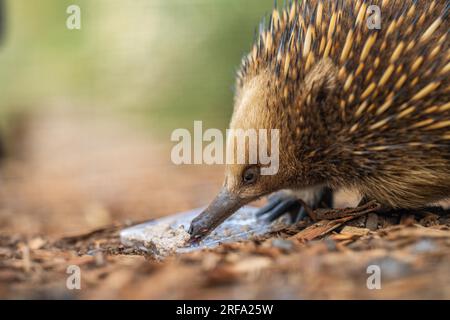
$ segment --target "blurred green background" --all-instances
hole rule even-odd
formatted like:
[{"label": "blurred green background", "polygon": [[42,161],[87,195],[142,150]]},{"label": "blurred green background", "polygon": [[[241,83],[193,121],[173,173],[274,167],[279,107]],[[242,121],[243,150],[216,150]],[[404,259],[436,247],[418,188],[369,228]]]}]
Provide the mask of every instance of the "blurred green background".
[{"label": "blurred green background", "polygon": [[[226,128],[232,109],[232,102],[235,74],[241,58],[251,47],[255,29],[262,16],[273,8],[273,0],[42,0],[38,1],[22,0],[3,0],[4,32],[0,52],[0,88],[2,121],[7,123],[8,115],[20,111],[43,111],[46,107],[67,108],[76,112],[110,113],[132,123],[165,135],[175,128],[184,127],[191,128],[194,120],[204,120],[204,127]],[[73,3],[81,7],[81,30],[66,29],[67,7]]]}]

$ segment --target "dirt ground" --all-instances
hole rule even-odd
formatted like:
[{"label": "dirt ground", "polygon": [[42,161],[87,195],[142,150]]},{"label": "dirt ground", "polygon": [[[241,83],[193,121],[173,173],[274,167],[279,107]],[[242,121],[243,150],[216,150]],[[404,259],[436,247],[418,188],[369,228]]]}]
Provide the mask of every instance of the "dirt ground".
[{"label": "dirt ground", "polygon": [[[56,112],[27,122],[20,142],[23,150],[3,164],[0,179],[0,298],[129,299],[253,299],[349,299],[450,299],[450,214],[446,211],[399,212],[388,216],[372,213],[354,218],[344,218],[314,222],[306,221],[256,241],[224,245],[214,249],[176,256],[160,261],[121,244],[118,236],[121,229],[139,222],[203,206],[210,200],[220,185],[223,167],[217,166],[176,166],[170,163],[170,139],[155,143],[146,133],[133,131],[111,119],[92,115],[88,117]],[[66,284],[69,265],[79,266],[81,271],[81,290],[68,290]],[[373,265],[381,271],[381,289],[368,289]],[[349,196],[342,195],[340,200],[342,205],[350,203]]]}]

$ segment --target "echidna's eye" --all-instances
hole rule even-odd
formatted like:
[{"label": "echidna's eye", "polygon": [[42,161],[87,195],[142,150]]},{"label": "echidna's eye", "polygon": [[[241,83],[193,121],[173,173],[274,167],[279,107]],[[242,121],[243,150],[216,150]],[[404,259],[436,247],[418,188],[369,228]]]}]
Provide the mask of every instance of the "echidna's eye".
[{"label": "echidna's eye", "polygon": [[256,181],[259,174],[259,169],[255,166],[254,166],[247,168],[244,172],[242,178],[244,184],[251,184],[255,182]]}]

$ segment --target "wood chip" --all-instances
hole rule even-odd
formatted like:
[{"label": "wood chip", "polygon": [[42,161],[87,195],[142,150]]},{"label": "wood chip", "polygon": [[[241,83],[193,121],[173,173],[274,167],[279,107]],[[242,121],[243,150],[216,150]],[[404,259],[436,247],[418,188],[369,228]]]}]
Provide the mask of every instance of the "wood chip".
[{"label": "wood chip", "polygon": [[362,236],[366,235],[371,231],[367,228],[361,228],[349,226],[346,226],[342,229],[341,234],[347,234],[355,236]]},{"label": "wood chip", "polygon": [[355,218],[357,216],[352,216],[346,217],[340,219],[328,221],[329,220],[323,220],[308,227],[290,238],[290,239],[294,239],[301,242],[306,241],[310,241],[325,235],[342,225],[342,224]]},{"label": "wood chip", "polygon": [[40,237],[38,237],[33,239],[28,242],[28,247],[32,250],[36,250],[41,248],[47,243],[46,240],[45,240]]},{"label": "wood chip", "polygon": [[388,233],[385,238],[389,240],[395,240],[403,238],[415,238],[413,239],[422,238],[450,238],[450,232],[437,229],[413,226],[414,227],[403,228],[398,230],[394,232]]}]

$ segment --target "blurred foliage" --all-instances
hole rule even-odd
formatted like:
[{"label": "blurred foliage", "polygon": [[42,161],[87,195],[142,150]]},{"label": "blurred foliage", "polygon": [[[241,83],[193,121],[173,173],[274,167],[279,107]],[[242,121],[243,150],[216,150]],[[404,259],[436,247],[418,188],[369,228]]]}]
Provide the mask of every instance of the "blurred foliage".
[{"label": "blurred foliage", "polygon": [[[191,128],[194,120],[204,120],[206,126],[226,127],[232,108],[232,101],[235,73],[241,58],[251,47],[256,27],[262,16],[272,9],[273,0],[80,0],[5,0],[5,33],[0,52],[0,78],[1,114],[20,109],[41,111],[48,107],[69,108],[85,112],[104,112],[116,115],[125,121],[139,121],[148,128],[157,128],[164,131],[180,127]],[[70,30],[66,28],[67,8],[71,3],[81,7],[81,30]]]}]

